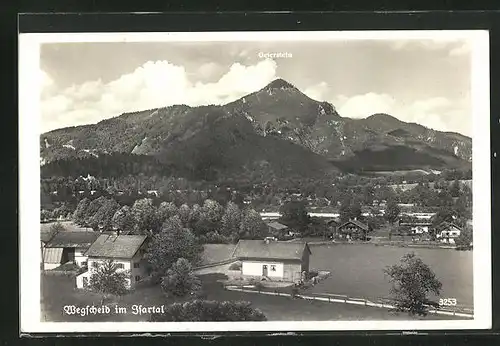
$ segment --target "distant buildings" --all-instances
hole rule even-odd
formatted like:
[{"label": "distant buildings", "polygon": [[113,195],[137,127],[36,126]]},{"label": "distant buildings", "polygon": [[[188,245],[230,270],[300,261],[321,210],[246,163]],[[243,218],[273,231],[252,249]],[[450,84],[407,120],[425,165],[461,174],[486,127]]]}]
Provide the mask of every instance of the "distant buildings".
[{"label": "distant buildings", "polygon": [[309,272],[309,259],[311,251],[307,243],[295,242],[286,242],[267,240],[240,240],[234,250],[232,257],[242,262],[241,271],[242,277],[261,279],[290,282],[299,282],[302,278],[304,274]]},{"label": "distant buildings", "polygon": [[348,221],[341,225],[337,227],[337,232],[338,236],[342,239],[351,240],[366,240],[368,231],[369,231],[369,226],[358,220],[354,219],[349,221]]},{"label": "distant buildings", "polygon": [[448,222],[443,222],[437,226],[435,230],[436,234],[436,238],[442,242],[453,243],[455,243],[455,239],[459,237],[462,231],[462,229],[458,226],[452,223]]}]

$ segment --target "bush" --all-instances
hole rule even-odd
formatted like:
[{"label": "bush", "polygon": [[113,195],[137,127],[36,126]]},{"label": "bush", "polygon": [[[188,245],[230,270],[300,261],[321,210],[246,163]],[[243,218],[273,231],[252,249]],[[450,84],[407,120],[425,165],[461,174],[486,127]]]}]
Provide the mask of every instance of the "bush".
[{"label": "bush", "polygon": [[267,319],[263,313],[258,309],[251,308],[251,303],[242,301],[238,302],[230,301],[223,301],[193,300],[193,301],[182,303],[177,303],[167,306],[164,314],[156,313],[151,315],[150,322],[177,322],[210,321],[266,321]]}]

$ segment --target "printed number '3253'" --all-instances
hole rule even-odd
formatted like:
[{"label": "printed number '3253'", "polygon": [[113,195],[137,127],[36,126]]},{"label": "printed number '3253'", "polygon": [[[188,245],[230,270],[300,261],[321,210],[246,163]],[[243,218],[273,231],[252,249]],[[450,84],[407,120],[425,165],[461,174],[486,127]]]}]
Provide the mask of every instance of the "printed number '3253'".
[{"label": "printed number '3253'", "polygon": [[457,304],[457,300],[454,298],[444,298],[439,300],[439,305],[442,306],[456,306]]}]

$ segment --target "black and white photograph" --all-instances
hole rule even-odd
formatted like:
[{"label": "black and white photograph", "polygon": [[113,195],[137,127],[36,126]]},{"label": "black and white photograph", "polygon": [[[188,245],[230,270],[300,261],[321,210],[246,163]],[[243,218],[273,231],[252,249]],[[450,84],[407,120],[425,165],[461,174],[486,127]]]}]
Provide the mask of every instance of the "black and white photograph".
[{"label": "black and white photograph", "polygon": [[285,32],[20,34],[19,110],[20,178],[21,326],[24,332],[160,332],[469,329],[491,328],[490,182],[488,32],[479,31],[391,31]]}]

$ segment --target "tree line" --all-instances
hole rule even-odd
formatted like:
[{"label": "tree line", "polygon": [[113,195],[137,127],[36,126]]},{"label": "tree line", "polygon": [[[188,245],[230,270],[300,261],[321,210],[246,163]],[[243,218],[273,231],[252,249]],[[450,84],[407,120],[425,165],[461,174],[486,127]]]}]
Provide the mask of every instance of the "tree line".
[{"label": "tree line", "polygon": [[120,205],[115,199],[102,196],[92,200],[84,197],[78,204],[72,216],[75,223],[81,226],[92,228],[98,232],[118,230],[127,234],[144,234],[153,235],[158,233],[166,226],[189,229],[203,243],[221,243],[236,242],[240,239],[258,239],[264,236],[265,226],[259,213],[250,208],[241,208],[233,202],[229,202],[224,206],[214,200],[206,199],[201,205],[195,204],[191,206],[184,204],[178,207],[172,202],[162,202],[156,205],[151,198],[144,198],[136,200],[132,206]]}]

